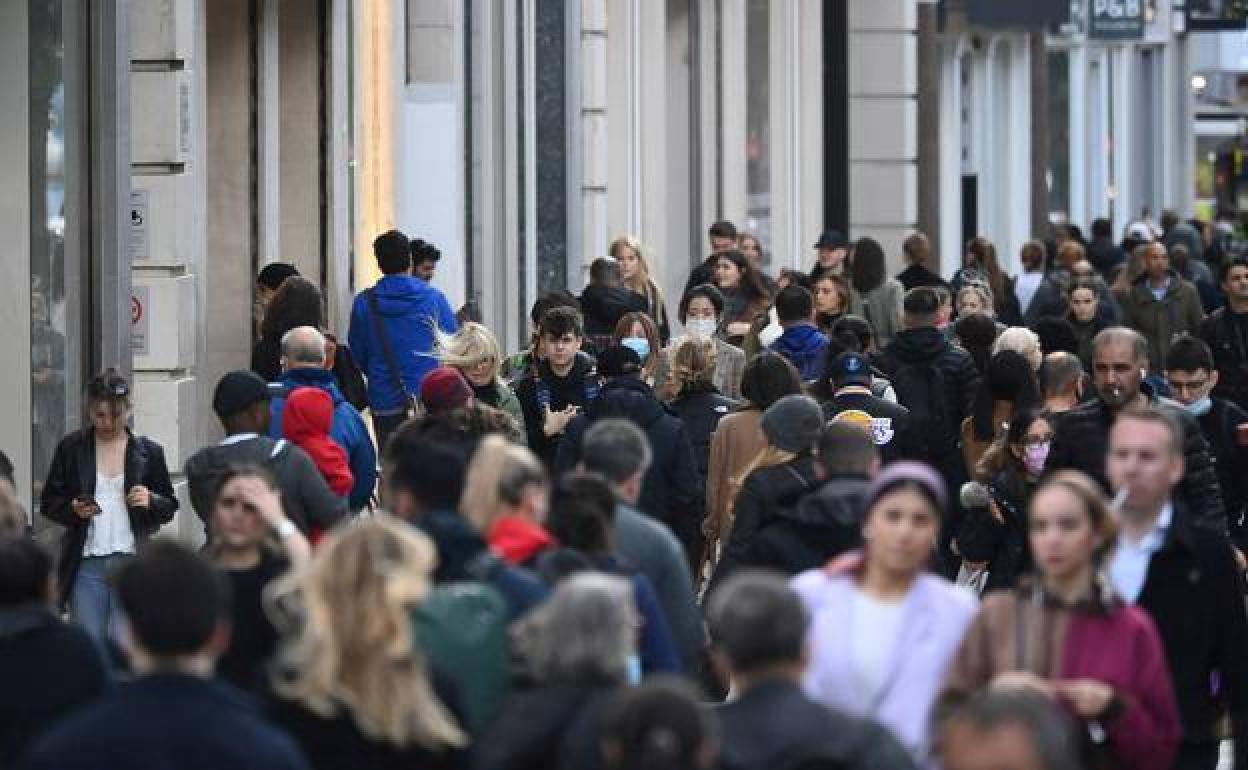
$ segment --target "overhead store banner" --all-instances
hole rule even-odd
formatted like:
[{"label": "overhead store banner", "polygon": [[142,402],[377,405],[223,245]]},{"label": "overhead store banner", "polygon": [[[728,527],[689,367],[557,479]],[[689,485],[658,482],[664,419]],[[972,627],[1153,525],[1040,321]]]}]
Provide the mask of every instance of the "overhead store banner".
[{"label": "overhead store banner", "polygon": [[1044,28],[1050,25],[1058,25],[1066,23],[1070,20],[1070,0],[966,0],[966,11],[968,23],[976,26],[1022,28]]},{"label": "overhead store banner", "polygon": [[1144,0],[1089,0],[1089,36],[1094,39],[1107,40],[1131,40],[1143,38],[1145,25],[1144,12]]},{"label": "overhead store banner", "polygon": [[1248,27],[1248,0],[1187,0],[1187,28],[1191,30],[1241,30]]}]

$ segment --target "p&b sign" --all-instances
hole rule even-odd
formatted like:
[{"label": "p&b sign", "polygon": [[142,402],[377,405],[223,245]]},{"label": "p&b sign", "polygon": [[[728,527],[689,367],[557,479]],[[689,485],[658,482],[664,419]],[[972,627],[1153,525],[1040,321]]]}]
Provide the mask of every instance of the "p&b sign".
[{"label": "p&b sign", "polygon": [[1089,36],[1095,39],[1108,40],[1130,40],[1142,38],[1144,33],[1144,0],[1089,0],[1090,14]]}]

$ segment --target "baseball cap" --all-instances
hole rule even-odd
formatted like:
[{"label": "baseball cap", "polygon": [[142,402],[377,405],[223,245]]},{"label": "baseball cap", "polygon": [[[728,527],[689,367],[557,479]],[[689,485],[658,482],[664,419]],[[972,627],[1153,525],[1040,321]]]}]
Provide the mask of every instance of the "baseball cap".
[{"label": "baseball cap", "polygon": [[838,387],[846,385],[871,385],[873,378],[869,360],[861,354],[853,352],[844,352],[835,357],[830,365],[828,375],[832,382]]},{"label": "baseball cap", "polygon": [[597,369],[599,374],[606,377],[616,377],[640,373],[642,369],[642,362],[636,350],[620,345],[607,348],[600,353],[597,359]]},{"label": "baseball cap", "polygon": [[212,403],[214,412],[222,419],[242,412],[256,403],[271,400],[271,395],[267,383],[257,374],[248,370],[237,370],[228,373],[222,377],[215,388]]}]

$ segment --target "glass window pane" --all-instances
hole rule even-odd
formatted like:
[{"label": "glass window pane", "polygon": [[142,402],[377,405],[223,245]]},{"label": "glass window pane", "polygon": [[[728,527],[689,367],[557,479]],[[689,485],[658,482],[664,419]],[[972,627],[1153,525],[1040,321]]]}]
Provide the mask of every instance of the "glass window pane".
[{"label": "glass window pane", "polygon": [[764,265],[770,266],[771,260],[770,254],[772,211],[771,190],[770,53],[770,0],[750,0],[747,9],[746,33],[746,160],[748,212],[747,229],[758,236],[763,246]]},{"label": "glass window pane", "polygon": [[57,440],[79,422],[82,373],[82,328],[86,299],[80,278],[83,267],[80,245],[84,222],[78,197],[82,189],[84,105],[82,90],[85,79],[81,72],[85,21],[82,3],[48,0],[30,3],[30,81],[31,277],[32,491],[36,504]]}]

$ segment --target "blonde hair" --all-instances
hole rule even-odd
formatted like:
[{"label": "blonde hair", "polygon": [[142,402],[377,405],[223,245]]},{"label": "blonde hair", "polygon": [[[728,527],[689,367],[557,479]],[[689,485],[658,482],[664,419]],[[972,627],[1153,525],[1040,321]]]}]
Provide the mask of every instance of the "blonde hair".
[{"label": "blonde hair", "polygon": [[998,336],[992,347],[992,356],[1007,349],[1016,352],[1026,359],[1034,371],[1038,372],[1043,361],[1043,356],[1039,337],[1034,331],[1025,327],[1008,327]]},{"label": "blonde hair", "polygon": [[716,364],[717,350],[713,341],[709,338],[697,336],[688,336],[678,343],[671,357],[671,369],[669,377],[663,386],[665,398],[674,398],[687,388],[712,385]]},{"label": "blonde hair", "polygon": [[451,335],[435,328],[436,345],[434,355],[442,365],[464,370],[473,368],[484,360],[492,360],[492,379],[497,380],[502,364],[501,350],[496,338],[488,328],[481,324],[467,321],[455,334]]},{"label": "blonde hair", "polygon": [[383,513],[336,529],[323,540],[307,565],[273,582],[265,593],[266,606],[284,637],[277,656],[273,681],[276,693],[326,718],[345,710],[363,734],[402,748],[416,744],[433,751],[466,745],[468,738],[433,690],[428,667],[413,632],[411,609],[428,597],[437,552],[431,541],[412,527]]},{"label": "blonde hair", "polygon": [[648,256],[642,243],[635,235],[622,235],[613,240],[609,246],[608,253],[612,258],[619,259],[618,251],[622,246],[630,249],[636,254],[638,262],[638,269],[635,275],[630,279],[626,279],[624,283],[626,287],[646,297],[648,301],[655,307],[661,306],[664,301],[662,291],[653,280]]},{"label": "blonde hair", "polygon": [[533,485],[549,486],[549,481],[543,465],[529,449],[511,442],[498,435],[490,435],[483,440],[469,465],[460,502],[460,512],[482,533],[487,535],[499,516],[500,506],[504,504],[516,505],[520,502],[526,487]]},{"label": "blonde hair", "polygon": [[751,474],[758,471],[787,464],[796,459],[799,455],[768,444],[746,465],[739,475],[731,479],[729,496],[727,508],[728,514],[721,537],[728,535],[731,531],[735,522],[735,510],[737,499],[741,490]]}]

